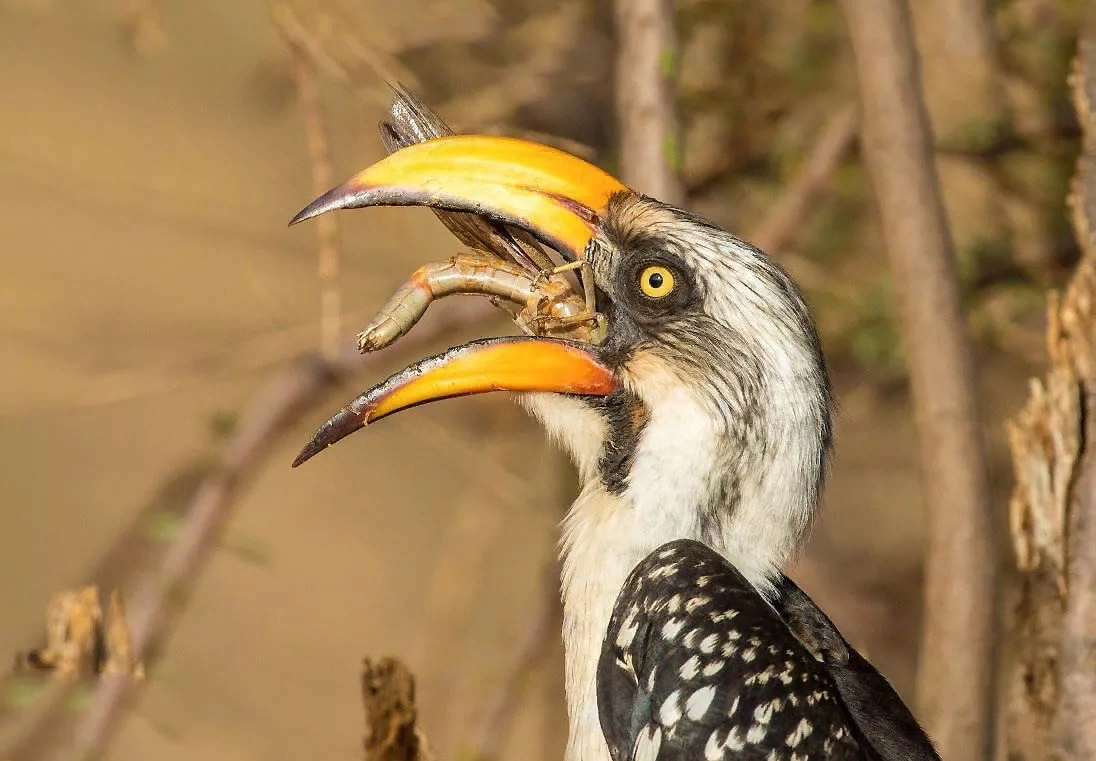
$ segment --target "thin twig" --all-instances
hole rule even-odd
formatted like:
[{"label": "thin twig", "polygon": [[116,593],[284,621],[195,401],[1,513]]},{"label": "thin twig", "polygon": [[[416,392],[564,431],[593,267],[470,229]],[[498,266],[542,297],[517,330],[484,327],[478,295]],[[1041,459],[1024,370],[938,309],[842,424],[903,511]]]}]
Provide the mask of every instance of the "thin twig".
[{"label": "thin twig", "polygon": [[541,664],[550,651],[549,645],[559,636],[562,623],[562,608],[560,592],[560,570],[558,560],[553,556],[542,572],[542,584],[535,611],[529,619],[529,626],[521,642],[509,671],[486,702],[482,717],[473,734],[471,759],[484,761],[499,758],[515,715],[531,676]]},{"label": "thin twig", "polygon": [[[219,463],[204,475],[181,514],[187,517],[157,570],[133,598],[130,617],[133,659],[154,669],[155,659],[186,601],[186,592],[193,587],[241,494],[264,463],[282,433],[306,413],[324,401],[339,382],[369,366],[372,360],[347,347],[338,357],[330,360],[311,355],[305,356],[270,381],[242,417],[237,432],[229,439]],[[58,700],[52,709],[35,716],[34,724],[0,751],[0,758],[91,758],[103,751],[118,723],[134,682],[128,679],[108,674],[97,684],[87,711],[73,713],[65,702]],[[487,305],[466,299],[435,304],[428,322],[422,324],[400,344],[413,351],[458,328],[481,324],[494,311]],[[78,721],[74,755],[65,754],[71,721]]]},{"label": "thin twig", "polygon": [[855,104],[848,104],[834,113],[822,129],[797,174],[785,187],[776,201],[769,207],[761,221],[749,236],[752,243],[770,254],[778,255],[781,249],[790,242],[817,197],[834,174],[842,158],[853,142],[857,133],[857,113]]},{"label": "thin twig", "polygon": [[[454,518],[435,560],[431,583],[423,601],[422,625],[409,649],[409,661],[415,664],[420,673],[428,674],[434,687],[422,701],[424,709],[431,716],[446,717],[453,702],[453,691],[456,673],[462,662],[452,657],[452,644],[476,609],[476,598],[491,550],[500,540],[507,516],[520,507],[477,491],[473,494],[467,493],[454,500]],[[465,483],[478,485],[492,481],[493,473],[466,479]],[[481,460],[485,463],[492,462],[491,454],[486,454]]]},{"label": "thin twig", "polygon": [[918,714],[937,743],[941,756],[952,761],[983,761],[991,747],[996,578],[988,478],[974,387],[974,366],[962,312],[954,254],[936,173],[928,118],[922,98],[919,65],[907,0],[841,0],[849,31],[860,91],[862,154],[876,193],[887,251],[901,300],[901,331],[909,366],[929,524],[925,572],[925,615],[918,674]]},{"label": "thin twig", "polygon": [[[291,69],[303,115],[315,197],[321,195],[333,186],[334,178],[329,152],[326,123],[313,68],[308,56],[302,47],[287,37]],[[317,268],[321,291],[321,352],[328,358],[336,356],[339,344],[341,304],[339,288],[340,260],[338,245],[338,225],[336,215],[327,214],[315,220],[316,226],[318,263]]]},{"label": "thin twig", "polygon": [[[572,49],[569,43],[575,39],[588,20],[588,6],[584,2],[569,0],[545,12],[534,15],[513,29],[510,33],[526,54],[523,59],[506,67],[497,80],[470,93],[462,93],[438,108],[464,129],[486,130],[489,126],[509,123],[520,109],[549,97],[558,85],[558,76],[565,67]],[[536,44],[519,44],[526,40],[533,40]]]},{"label": "thin twig", "polygon": [[[182,353],[145,364],[92,375],[80,380],[80,394],[62,404],[50,401],[39,406],[23,407],[16,412],[0,408],[0,420],[17,415],[22,416],[63,415],[79,409],[96,408],[163,394],[214,380],[238,377],[245,374],[267,371],[298,356],[312,346],[319,321],[314,320],[283,328],[276,328],[225,346]],[[348,313],[348,321],[367,319],[368,313],[363,311]],[[482,316],[486,321],[492,314],[485,309]]]},{"label": "thin twig", "polygon": [[[552,654],[562,654],[562,608],[559,557],[554,555],[546,562],[542,572],[542,583],[535,613],[530,617],[527,632],[513,656],[507,675],[488,699],[479,715],[481,719],[474,729],[470,746],[472,759],[492,759],[498,757],[504,746],[521,701],[526,698],[529,678]],[[551,451],[551,467],[546,469],[554,478],[555,492],[551,496],[551,500],[561,505],[571,504],[578,490],[573,463],[562,451]],[[563,684],[549,678],[544,680],[548,696],[544,702],[549,721],[556,716],[553,708],[564,709],[565,704]],[[564,719],[555,725],[561,727],[560,740],[566,737],[566,710],[561,710]]]},{"label": "thin twig", "polygon": [[268,7],[273,22],[278,32],[291,46],[305,53],[314,67],[330,77],[344,84],[350,84],[351,78],[345,66],[329,54],[322,43],[301,24],[295,12],[288,4],[281,2],[271,2]]},{"label": "thin twig", "polygon": [[362,8],[334,2],[283,1],[267,3],[271,19],[281,35],[304,52],[315,69],[351,88],[358,97],[373,105],[386,106],[390,100],[390,90],[384,83],[388,81],[399,81],[412,85],[417,81],[412,72],[398,63],[393,56],[382,53],[377,46],[364,41],[368,38],[362,27],[367,21],[362,15]]},{"label": "thin twig", "polygon": [[797,281],[810,291],[827,293],[846,300],[854,299],[852,289],[837,282],[830,272],[808,258],[783,249],[790,244],[813,204],[837,169],[843,156],[856,139],[858,123],[856,105],[850,103],[833,114],[822,129],[797,174],[785,187],[748,238],[753,244],[776,257],[790,272]]}]

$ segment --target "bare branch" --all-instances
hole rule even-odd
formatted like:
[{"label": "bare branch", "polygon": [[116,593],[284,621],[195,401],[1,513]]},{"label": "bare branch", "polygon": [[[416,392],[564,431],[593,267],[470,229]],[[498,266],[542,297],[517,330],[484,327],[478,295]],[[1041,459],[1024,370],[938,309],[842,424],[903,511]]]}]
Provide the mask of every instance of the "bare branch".
[{"label": "bare branch", "polygon": [[574,40],[583,26],[589,23],[587,3],[573,0],[557,4],[548,11],[534,15],[514,28],[511,33],[514,43],[527,53],[522,60],[507,67],[498,80],[469,93],[463,93],[438,108],[465,130],[484,132],[510,121],[520,109],[549,96],[557,86],[557,77],[565,65],[571,48],[569,43]]},{"label": "bare branch", "polygon": [[681,178],[681,141],[675,101],[675,85],[677,50],[673,2],[669,0],[614,0],[614,12],[619,46],[616,67],[616,95],[621,179],[629,186],[671,204],[681,204],[685,198]]},{"label": "bare branch", "polygon": [[554,556],[542,572],[542,585],[535,612],[530,616],[528,629],[520,644],[509,672],[485,704],[485,710],[473,736],[471,758],[486,761],[499,758],[516,710],[519,705],[530,676],[540,665],[549,652],[549,645],[560,636],[562,621],[562,608],[560,592],[560,567]]},{"label": "bare branch", "polygon": [[[369,366],[371,360],[348,347],[339,356],[329,360],[312,355],[304,356],[270,381],[243,415],[239,427],[226,446],[218,464],[204,474],[187,506],[180,511],[186,517],[159,568],[137,593],[129,621],[132,662],[144,664],[151,671],[173,624],[186,605],[187,594],[200,574],[244,488],[258,472],[278,440],[279,435],[327,397],[339,382]],[[61,695],[49,695],[48,704],[43,698],[30,726],[0,750],[0,758],[90,758],[102,753],[117,726],[135,682],[124,675],[106,674],[97,683],[87,711],[73,712]],[[410,352],[459,327],[482,324],[494,311],[487,304],[470,301],[451,301],[435,305],[430,318],[403,341]],[[73,736],[72,726],[76,721],[75,752],[71,757],[64,752]]]},{"label": "bare branch", "polygon": [[[464,494],[454,498],[452,522],[434,562],[433,577],[423,594],[421,623],[414,638],[406,646],[408,660],[416,664],[419,672],[429,676],[432,687],[420,701],[425,714],[447,718],[452,703],[461,665],[460,659],[453,658],[452,644],[455,632],[463,631],[469,618],[477,614],[476,596],[480,589],[478,583],[486,571],[492,548],[500,542],[507,519],[521,504],[511,492],[507,497],[497,492],[510,492],[509,484],[495,482],[496,468],[481,478],[469,478],[466,483],[476,485]],[[496,493],[483,494],[476,486],[493,482],[497,483]],[[429,437],[442,426],[434,426],[421,432]],[[483,462],[493,462],[492,454],[484,453]],[[503,468],[498,467],[497,475],[509,475]]]},{"label": "bare branch", "polygon": [[[167,631],[170,623],[181,607],[181,596],[192,587],[219,535],[240,490],[254,474],[283,430],[321,396],[349,367],[343,363],[330,364],[313,357],[307,357],[268,385],[245,415],[240,430],[227,447],[219,470],[210,476],[196,494],[194,507],[187,524],[169,552],[157,577],[147,584],[138,598],[131,626],[134,653],[143,660]],[[92,758],[101,752],[121,716],[121,708],[132,684],[130,679],[117,675],[105,675],[96,689],[89,709],[76,733],[76,758]]]},{"label": "bare branch", "polygon": [[987,61],[992,60],[995,54],[989,3],[984,0],[951,0],[943,5],[947,14],[947,45],[951,53],[957,56],[982,59]]},{"label": "bare branch", "polygon": [[[270,370],[298,356],[315,343],[314,336],[320,323],[314,320],[287,327],[273,329],[235,343],[183,353],[154,362],[89,376],[81,381],[82,394],[64,404],[49,403],[29,411],[36,415],[67,414],[74,410],[99,407],[166,393],[214,379],[233,377]],[[348,321],[358,318],[365,321],[369,315],[365,310],[348,313]],[[0,420],[9,411],[0,409]],[[490,316],[485,309],[484,319]],[[28,414],[22,408],[19,414]]]},{"label": "bare branch", "polygon": [[281,35],[302,50],[316,69],[350,87],[358,96],[375,105],[387,106],[391,95],[384,81],[401,81],[414,85],[417,80],[407,68],[399,65],[394,56],[386,53],[370,28],[370,17],[356,4],[327,0],[277,0],[267,4],[272,20]]},{"label": "bare branch", "polygon": [[826,123],[799,171],[770,208],[750,236],[751,243],[775,256],[788,243],[808,212],[809,208],[836,170],[841,159],[853,142],[857,133],[857,113],[855,105],[851,104],[835,112]]},{"label": "bare branch", "polygon": [[122,12],[122,22],[130,37],[135,50],[144,55],[149,55],[161,52],[167,47],[168,40],[163,28],[160,10],[154,0],[128,0]]},{"label": "bare branch", "polygon": [[[319,197],[334,185],[325,119],[312,64],[304,47],[289,37],[284,37],[289,50],[290,65],[305,123],[305,130],[313,182],[313,195]],[[318,263],[317,268],[321,290],[321,349],[325,357],[333,357],[337,353],[340,331],[341,301],[339,289],[340,257],[338,246],[338,225],[335,214],[320,216],[316,221]]]},{"label": "bare branch", "polygon": [[962,314],[953,250],[933,161],[931,134],[921,94],[919,67],[906,0],[841,0],[857,67],[861,104],[861,144],[865,163],[875,188],[888,255],[901,298],[901,328],[909,366],[930,527],[926,561],[925,614],[918,685],[918,710],[944,758],[954,761],[983,760],[991,746],[991,723],[995,572],[987,470],[974,391],[974,368]]}]

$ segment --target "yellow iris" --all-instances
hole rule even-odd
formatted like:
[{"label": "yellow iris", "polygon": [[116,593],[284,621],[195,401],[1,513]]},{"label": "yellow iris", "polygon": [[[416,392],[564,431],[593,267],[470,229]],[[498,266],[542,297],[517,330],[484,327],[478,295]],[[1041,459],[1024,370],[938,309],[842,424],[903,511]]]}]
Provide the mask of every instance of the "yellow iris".
[{"label": "yellow iris", "polygon": [[643,293],[649,298],[658,299],[666,297],[674,290],[675,284],[674,276],[667,268],[660,266],[649,266],[643,270],[640,279],[640,287]]}]

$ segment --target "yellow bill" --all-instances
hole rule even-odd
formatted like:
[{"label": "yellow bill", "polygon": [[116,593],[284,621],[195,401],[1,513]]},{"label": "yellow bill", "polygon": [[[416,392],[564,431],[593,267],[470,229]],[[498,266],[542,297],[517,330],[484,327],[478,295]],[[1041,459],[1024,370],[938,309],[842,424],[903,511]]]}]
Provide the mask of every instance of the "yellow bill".
[{"label": "yellow bill", "polygon": [[618,389],[618,382],[613,373],[583,344],[558,339],[525,337],[505,337],[472,342],[412,365],[363,393],[323,425],[293,462],[294,468],[352,433],[381,418],[407,408],[446,398],[497,391],[526,392],[553,392],[583,395],[607,395]]},{"label": "yellow bill", "polygon": [[425,206],[478,214],[490,219],[526,229],[544,243],[575,259],[581,257],[611,197],[629,188],[594,165],[565,152],[527,140],[491,136],[461,135],[434,139],[402,148],[312,202],[292,219],[290,225],[333,210],[378,206]]}]

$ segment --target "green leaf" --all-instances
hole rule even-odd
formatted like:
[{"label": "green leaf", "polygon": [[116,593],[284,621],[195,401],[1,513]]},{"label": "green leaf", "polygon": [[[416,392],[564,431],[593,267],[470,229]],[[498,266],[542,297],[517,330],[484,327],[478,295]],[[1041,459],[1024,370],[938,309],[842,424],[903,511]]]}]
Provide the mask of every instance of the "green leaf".
[{"label": "green leaf", "polygon": [[215,412],[210,416],[209,425],[211,431],[215,439],[219,441],[226,439],[234,433],[237,427],[239,416],[238,412],[231,410],[220,410]]},{"label": "green leaf", "polygon": [[15,678],[9,683],[3,697],[5,703],[15,709],[25,709],[33,705],[43,692],[44,683],[41,679],[25,678]]},{"label": "green leaf", "polygon": [[270,564],[272,556],[272,551],[268,543],[258,537],[241,533],[237,533],[221,540],[220,545],[223,549],[231,553],[244,562],[260,566],[266,566]]},{"label": "green leaf", "polygon": [[178,512],[166,509],[158,511],[151,516],[146,528],[149,537],[154,540],[164,542],[172,541],[180,534],[183,524],[183,518]]},{"label": "green leaf", "polygon": [[676,79],[678,72],[678,63],[676,51],[672,48],[667,48],[662,51],[659,58],[659,70],[663,77],[670,79]]},{"label": "green leaf", "polygon": [[92,698],[92,690],[90,686],[86,685],[79,685],[68,698],[67,705],[70,711],[75,712],[81,712],[85,710],[90,706]]},{"label": "green leaf", "polygon": [[683,160],[680,142],[675,132],[671,132],[664,136],[663,145],[663,150],[664,156],[671,170],[675,172],[681,172],[683,165]]}]

